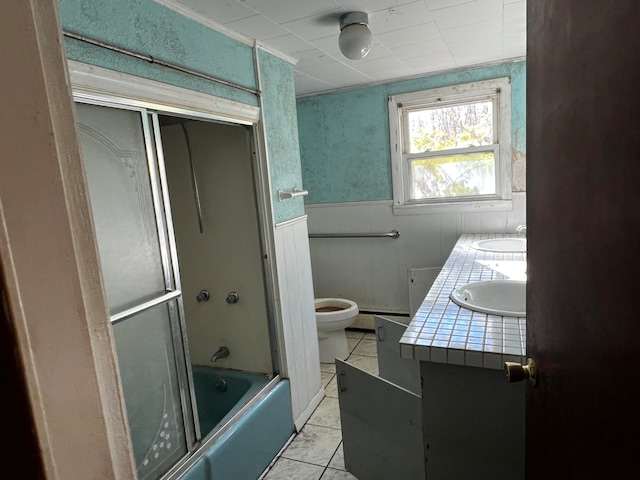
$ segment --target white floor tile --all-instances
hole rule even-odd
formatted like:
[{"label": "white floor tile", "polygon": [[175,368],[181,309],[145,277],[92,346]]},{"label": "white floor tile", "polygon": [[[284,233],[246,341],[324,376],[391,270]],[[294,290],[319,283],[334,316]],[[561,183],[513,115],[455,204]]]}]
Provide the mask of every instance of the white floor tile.
[{"label": "white floor tile", "polygon": [[354,350],[360,342],[362,338],[358,338],[352,337],[347,336],[347,341],[348,349],[350,353]]},{"label": "white floor tile", "polygon": [[331,428],[306,424],[301,431],[282,454],[282,457],[292,460],[297,460],[321,466],[327,466],[334,454],[341,441],[341,431]]},{"label": "white floor tile", "polygon": [[345,470],[344,457],[343,448],[343,444],[341,441],[340,445],[331,460],[328,466],[331,468],[338,470]]},{"label": "white floor tile", "polygon": [[347,338],[361,339],[364,335],[364,332],[356,330],[352,330],[346,329],[345,331]]},{"label": "white floor tile", "polygon": [[337,399],[338,397],[337,384],[337,380],[335,376],[334,374],[334,376],[325,388],[325,396]]},{"label": "white floor tile", "polygon": [[320,367],[321,372],[335,374],[335,364],[333,363],[322,363],[321,362]]},{"label": "white floor tile", "polygon": [[318,406],[307,422],[307,425],[323,426],[340,430],[341,428],[339,403],[338,399],[325,396],[325,397]]},{"label": "white floor tile", "polygon": [[346,471],[339,470],[335,470],[328,467],[322,476],[320,480],[359,480],[354,476]]},{"label": "white floor tile", "polygon": [[355,355],[360,355],[373,357],[377,357],[377,341],[368,339],[364,337],[357,345],[351,353]]},{"label": "white floor tile", "polygon": [[321,382],[323,387],[326,387],[327,385],[335,375],[333,372],[329,373],[321,371]]},{"label": "white floor tile", "polygon": [[276,462],[264,478],[264,480],[319,480],[323,473],[324,467],[287,459],[281,457]]}]

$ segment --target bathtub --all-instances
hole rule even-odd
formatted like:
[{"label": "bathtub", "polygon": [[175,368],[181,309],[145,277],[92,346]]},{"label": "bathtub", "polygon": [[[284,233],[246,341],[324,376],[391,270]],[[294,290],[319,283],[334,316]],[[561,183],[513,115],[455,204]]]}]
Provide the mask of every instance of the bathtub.
[{"label": "bathtub", "polygon": [[206,437],[218,424],[223,425],[267,384],[269,379],[266,375],[254,373],[221,369],[203,366],[195,366],[192,368],[198,409],[198,416],[202,437]]},{"label": "bathtub", "polygon": [[[293,434],[294,428],[292,414],[289,380],[277,378],[269,379],[266,375],[194,365],[193,370],[199,421],[202,435],[202,445],[194,456],[195,461],[191,463],[179,480],[208,480],[224,478],[235,479],[257,479]],[[230,422],[244,408],[242,415]],[[267,384],[271,387],[261,392]]]}]

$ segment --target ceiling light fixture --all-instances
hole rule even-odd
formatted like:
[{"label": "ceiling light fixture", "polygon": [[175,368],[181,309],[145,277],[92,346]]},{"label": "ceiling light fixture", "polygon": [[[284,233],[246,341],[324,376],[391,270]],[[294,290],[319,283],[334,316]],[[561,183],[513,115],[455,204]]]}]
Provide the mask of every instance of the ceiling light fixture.
[{"label": "ceiling light fixture", "polygon": [[344,56],[353,60],[358,60],[364,58],[370,51],[372,44],[372,35],[368,27],[368,15],[364,12],[350,12],[340,16],[340,26],[339,47]]}]

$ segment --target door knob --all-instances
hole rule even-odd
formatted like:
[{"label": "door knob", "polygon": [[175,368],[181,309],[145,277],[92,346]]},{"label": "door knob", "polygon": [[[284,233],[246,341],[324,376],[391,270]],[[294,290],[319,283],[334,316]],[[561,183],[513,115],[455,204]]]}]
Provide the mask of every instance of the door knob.
[{"label": "door knob", "polygon": [[528,358],[527,365],[520,365],[519,363],[511,362],[505,362],[505,372],[508,382],[511,383],[521,381],[526,378],[530,380],[533,385],[537,385],[537,367],[535,362],[532,358]]}]

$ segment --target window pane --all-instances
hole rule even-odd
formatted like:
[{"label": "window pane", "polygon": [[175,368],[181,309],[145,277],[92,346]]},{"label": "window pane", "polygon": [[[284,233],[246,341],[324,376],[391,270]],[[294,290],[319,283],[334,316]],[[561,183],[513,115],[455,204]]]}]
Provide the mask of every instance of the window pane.
[{"label": "window pane", "polygon": [[495,169],[494,152],[477,152],[474,153],[435,157],[424,159],[413,159],[409,161],[411,186],[410,197],[413,200],[432,198],[455,197],[496,194]]},{"label": "window pane", "polygon": [[427,151],[436,151],[455,148],[463,148],[474,146],[490,145],[494,143],[493,132],[493,103],[490,99],[484,101],[408,112],[409,149],[409,153],[417,153]]}]

